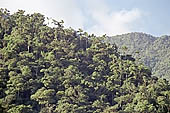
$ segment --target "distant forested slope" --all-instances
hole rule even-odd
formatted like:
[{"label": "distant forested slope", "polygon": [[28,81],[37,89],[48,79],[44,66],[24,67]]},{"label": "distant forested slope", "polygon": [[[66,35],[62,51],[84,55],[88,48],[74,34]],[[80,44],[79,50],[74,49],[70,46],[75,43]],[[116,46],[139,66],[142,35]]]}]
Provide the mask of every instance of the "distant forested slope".
[{"label": "distant forested slope", "polygon": [[111,37],[110,36],[107,40],[112,43],[116,43],[120,49],[118,50],[123,51],[122,48],[122,47],[126,46],[128,50],[124,51],[129,54],[132,54],[132,56],[138,59],[152,70],[152,74],[157,76],[165,78],[170,80],[170,41],[170,36],[166,36],[156,37],[143,33],[129,33],[127,34],[119,35]]},{"label": "distant forested slope", "polygon": [[8,10],[0,9],[0,113],[115,113],[166,113],[170,112],[170,83],[165,79],[161,79],[157,77],[152,77],[151,72],[146,66],[135,62],[135,59],[130,56],[125,54],[123,55],[119,54],[118,47],[114,44],[105,43],[103,40],[107,37],[105,36],[97,37],[94,35],[90,35],[80,29],[77,31],[71,28],[64,28],[62,20],[61,22],[53,20],[51,24],[55,27],[51,27],[45,24],[45,18],[41,13],[27,14],[22,10],[21,10],[11,15]]}]

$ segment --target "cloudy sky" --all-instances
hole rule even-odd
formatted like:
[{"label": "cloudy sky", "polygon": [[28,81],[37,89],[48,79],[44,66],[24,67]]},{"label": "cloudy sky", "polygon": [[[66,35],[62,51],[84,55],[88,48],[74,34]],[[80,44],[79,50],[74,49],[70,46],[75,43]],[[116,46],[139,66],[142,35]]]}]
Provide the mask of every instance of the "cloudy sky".
[{"label": "cloudy sky", "polygon": [[0,0],[0,8],[6,8],[11,11],[11,13],[15,12],[19,9],[23,9],[28,13],[38,12],[43,14],[47,17],[53,18],[59,21],[61,19],[65,21],[65,27],[71,27],[75,29],[81,28],[85,31],[87,31],[90,33],[94,33],[97,35],[101,35],[106,34],[110,36],[112,35],[116,35],[131,32],[143,32],[151,34],[155,36],[160,36],[165,34],[170,35],[170,0]]}]

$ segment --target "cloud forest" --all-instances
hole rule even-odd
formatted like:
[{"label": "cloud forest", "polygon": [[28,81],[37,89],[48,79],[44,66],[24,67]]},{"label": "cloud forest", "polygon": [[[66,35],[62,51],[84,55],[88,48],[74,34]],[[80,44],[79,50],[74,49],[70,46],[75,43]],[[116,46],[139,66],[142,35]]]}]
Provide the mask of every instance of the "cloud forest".
[{"label": "cloud forest", "polygon": [[[65,28],[63,25],[63,21],[52,20],[51,24],[54,26],[49,26],[44,15],[39,13],[29,14],[25,14],[25,11],[21,10],[12,14],[7,9],[0,9],[0,113],[166,113],[170,112],[170,85],[168,80],[162,77],[162,73],[156,72],[157,76],[153,76],[152,71],[148,66],[150,66],[146,62],[142,63],[137,59],[141,56],[134,57],[126,52],[127,47],[123,47],[121,52],[118,48],[123,45],[115,42],[113,37],[111,42],[106,35],[100,36],[96,36],[93,34],[89,34],[80,29],[78,31],[71,28]],[[165,73],[169,77],[170,73]],[[168,56],[163,56],[168,59]]]}]

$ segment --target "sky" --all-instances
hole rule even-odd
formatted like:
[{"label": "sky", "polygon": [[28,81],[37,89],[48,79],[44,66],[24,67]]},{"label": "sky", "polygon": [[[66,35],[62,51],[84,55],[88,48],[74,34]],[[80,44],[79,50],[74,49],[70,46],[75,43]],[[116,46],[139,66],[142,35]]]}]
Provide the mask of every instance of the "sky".
[{"label": "sky", "polygon": [[24,10],[28,13],[32,13],[37,12],[42,14],[47,17],[52,18],[58,21],[64,20],[65,27],[71,27],[76,30],[80,28],[89,33],[93,33],[96,35],[101,35],[106,34],[109,36],[119,35],[131,32],[143,32],[155,36],[170,35],[170,0],[0,0],[0,8],[6,8],[13,13],[20,9]]}]

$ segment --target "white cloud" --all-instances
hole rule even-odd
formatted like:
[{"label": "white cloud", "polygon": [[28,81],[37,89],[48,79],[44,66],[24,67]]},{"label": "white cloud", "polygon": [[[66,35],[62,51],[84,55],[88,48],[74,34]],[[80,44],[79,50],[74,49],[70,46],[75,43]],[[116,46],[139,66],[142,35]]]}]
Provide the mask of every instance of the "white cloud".
[{"label": "white cloud", "polygon": [[113,12],[109,14],[107,13],[92,13],[93,18],[97,23],[88,30],[90,32],[92,31],[100,35],[103,34],[113,35],[125,33],[133,31],[133,25],[135,21],[141,17],[141,14],[139,10],[137,9],[133,9],[131,10],[122,10],[118,12]]},{"label": "white cloud", "polygon": [[62,20],[60,19],[64,20],[66,27],[72,27],[78,29],[78,28],[82,28],[84,27],[85,19],[85,18],[82,11],[81,11],[79,6],[76,1],[77,0],[52,0],[46,4],[49,6],[46,8],[49,8],[50,12],[47,13],[50,13],[50,17],[52,17],[56,19],[57,20]]},{"label": "white cloud", "polygon": [[[93,19],[95,22],[95,24],[88,29],[86,30],[89,32],[94,33],[100,35],[104,34],[111,35],[115,35],[130,32],[134,31],[134,24],[136,24],[138,19],[139,21],[140,19],[142,14],[140,10],[136,8],[136,9],[127,10],[113,11],[111,9],[105,2],[101,0],[100,2],[96,0],[92,1],[95,2],[92,4],[98,4],[95,7],[90,5],[89,6],[89,14]],[[91,4],[92,3],[88,0],[87,4]]]},{"label": "white cloud", "polygon": [[64,20],[65,24],[64,25],[68,27],[70,27],[70,26],[77,29],[78,28],[82,28],[85,26],[82,24],[86,23],[84,21],[85,18],[82,12],[79,7],[79,4],[77,4],[76,0],[0,0],[0,7],[5,8],[6,8],[12,12],[12,13],[17,11],[18,9],[22,9],[26,11],[27,13],[31,13],[38,12],[43,14],[48,17],[58,20],[58,21],[63,20]]},{"label": "white cloud", "polygon": [[[39,12],[43,14],[48,17],[51,17],[57,20],[61,20],[62,18],[65,22],[64,26],[65,25],[67,27],[71,27],[70,26],[76,29],[80,28],[84,29],[89,32],[95,34],[100,35],[104,34],[113,35],[130,32],[134,30],[134,25],[141,17],[141,12],[139,9],[123,10],[117,11],[113,11],[106,1],[102,0],[91,0],[81,1],[82,4],[78,4],[81,2],[77,0],[0,0],[0,7],[4,7],[8,9],[13,12],[18,10],[16,9],[23,9],[27,11],[28,13]],[[89,26],[87,27],[84,26]]]}]

